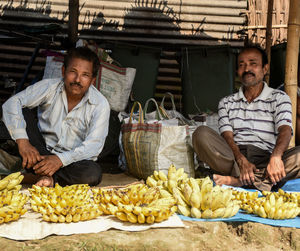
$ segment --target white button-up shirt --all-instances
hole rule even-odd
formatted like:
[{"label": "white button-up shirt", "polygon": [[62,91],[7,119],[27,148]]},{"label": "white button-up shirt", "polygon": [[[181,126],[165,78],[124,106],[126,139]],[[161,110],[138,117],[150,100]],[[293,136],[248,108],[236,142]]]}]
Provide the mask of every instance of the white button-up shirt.
[{"label": "white button-up shirt", "polygon": [[3,104],[3,120],[13,140],[24,138],[28,138],[26,131],[26,123],[22,114],[22,108],[26,107],[31,109],[38,106],[38,126],[45,140],[47,148],[50,152],[58,156],[62,162],[64,166],[82,160],[96,160],[104,145],[108,130],[110,111],[108,101],[92,84],[80,102],[68,113],[68,106],[66,93],[62,79],[46,79],[28,87],[23,91],[13,96]]}]

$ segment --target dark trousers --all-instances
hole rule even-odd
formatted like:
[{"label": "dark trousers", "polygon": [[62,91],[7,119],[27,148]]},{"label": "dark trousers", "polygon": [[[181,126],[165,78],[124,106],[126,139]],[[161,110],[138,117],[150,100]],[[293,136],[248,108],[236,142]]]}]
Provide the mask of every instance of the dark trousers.
[{"label": "dark trousers", "polygon": [[[100,183],[102,178],[102,171],[100,165],[95,162],[91,160],[81,160],[83,161],[74,162],[69,165],[59,169],[53,176],[54,182],[59,184],[63,186],[75,184],[89,184],[90,186],[94,186]],[[47,150],[44,138],[40,132],[37,123],[37,119],[32,111],[26,108],[22,110],[24,118],[26,122],[26,130],[30,143],[38,150],[41,155],[52,155],[52,153]],[[3,122],[1,120],[0,124],[1,136],[0,134],[1,139],[9,140],[11,138]],[[28,172],[34,173],[33,168],[29,169],[24,169]]]}]

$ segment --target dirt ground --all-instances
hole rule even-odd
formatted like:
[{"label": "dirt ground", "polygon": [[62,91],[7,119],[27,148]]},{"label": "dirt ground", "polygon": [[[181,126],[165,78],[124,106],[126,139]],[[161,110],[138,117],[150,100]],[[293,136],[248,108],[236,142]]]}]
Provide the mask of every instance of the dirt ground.
[{"label": "dirt ground", "polygon": [[[56,250],[80,250],[84,251],[89,250],[119,251],[132,250],[140,251],[140,250],[179,251],[190,250],[188,251],[205,250],[270,250],[274,251],[279,250],[300,250],[300,229],[291,228],[275,227],[251,222],[243,223],[231,222],[233,223],[217,222],[195,222],[183,221],[187,228],[166,228],[154,229],[138,232],[130,232],[111,229],[107,231],[94,234],[85,234],[65,236],[49,236],[41,240],[21,241],[16,241],[4,238],[0,238],[0,250],[6,251],[25,250],[45,250],[49,251]],[[114,184],[124,185],[137,180],[123,173],[119,174],[110,174],[106,173],[103,177],[102,187]]]},{"label": "dirt ground", "polygon": [[274,251],[279,250],[300,250],[300,229],[288,228],[281,228],[255,223],[235,223],[213,222],[190,222],[184,221],[187,228],[165,229],[153,229],[140,232],[130,232],[115,230],[110,230],[94,234],[87,234],[64,236],[49,236],[42,240],[24,241],[16,241],[3,238],[0,238],[0,249],[7,251],[24,250],[65,250],[94,250],[117,251],[134,250],[138,251],[143,250],[161,250],[179,251],[188,250],[192,251],[201,250],[270,250]]}]

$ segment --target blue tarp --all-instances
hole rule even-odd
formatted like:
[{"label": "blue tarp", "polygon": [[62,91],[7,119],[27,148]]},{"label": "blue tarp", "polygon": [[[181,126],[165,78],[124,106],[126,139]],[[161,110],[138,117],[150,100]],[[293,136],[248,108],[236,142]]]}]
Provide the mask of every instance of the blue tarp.
[{"label": "blue tarp", "polygon": [[[210,221],[215,222],[213,221],[235,222],[246,222],[250,221],[252,222],[256,222],[269,225],[281,227],[289,227],[300,228],[300,217],[297,217],[293,219],[283,220],[275,220],[263,218],[257,216],[252,214],[247,214],[242,211],[244,210],[240,210],[234,217],[228,218],[206,219],[198,219],[184,216],[180,215],[179,216],[182,220],[189,221]],[[282,188],[284,191],[295,192],[300,192],[300,179],[294,179],[296,180],[291,180],[286,183]],[[241,189],[244,190],[248,191],[252,191],[254,190]],[[238,189],[239,190],[242,188]]]},{"label": "blue tarp", "polygon": [[293,179],[295,180],[290,180],[283,185],[281,189],[283,189],[285,191],[296,192],[300,192],[300,179]]}]

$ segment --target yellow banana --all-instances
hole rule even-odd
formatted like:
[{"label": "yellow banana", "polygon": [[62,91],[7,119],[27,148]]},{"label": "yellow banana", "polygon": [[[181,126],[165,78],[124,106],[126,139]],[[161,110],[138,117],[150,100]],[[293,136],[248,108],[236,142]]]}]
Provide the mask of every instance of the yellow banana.
[{"label": "yellow banana", "polygon": [[222,207],[220,208],[219,208],[213,211],[212,216],[212,218],[223,218],[226,210],[226,208]]},{"label": "yellow banana", "polygon": [[168,177],[164,174],[166,173],[164,173],[160,170],[159,172],[158,170],[158,175],[160,180],[165,181],[169,180],[168,179]]},{"label": "yellow banana", "polygon": [[191,187],[188,183],[185,183],[183,189],[183,194],[187,202],[188,201],[190,200],[190,197],[193,191]]},{"label": "yellow banana", "polygon": [[79,222],[81,217],[81,215],[80,214],[76,214],[72,216],[72,222]]},{"label": "yellow banana", "polygon": [[168,192],[168,191],[164,189],[160,189],[160,193],[161,197],[165,198],[172,197],[172,194]]},{"label": "yellow banana", "polygon": [[[19,185],[21,181],[18,179],[14,179],[10,180],[10,181],[7,186],[7,189],[10,190],[14,188],[15,186]],[[19,177],[25,177],[23,175]]]},{"label": "yellow banana", "polygon": [[59,215],[58,218],[58,222],[63,223],[66,221],[65,216],[61,215]]},{"label": "yellow banana", "polygon": [[189,201],[191,206],[195,208],[199,209],[201,204],[202,199],[200,191],[198,192],[199,191],[194,191],[193,189],[192,195],[191,193],[190,199]]},{"label": "yellow banana", "polygon": [[142,211],[142,207],[138,206],[133,207],[133,210],[132,210],[135,215],[139,215]]},{"label": "yellow banana", "polygon": [[176,167],[173,165],[171,165],[168,170],[168,174],[167,176],[168,180],[177,180],[176,171]]},{"label": "yellow banana", "polygon": [[16,179],[21,175],[21,172],[17,172],[10,174],[2,179],[3,180],[10,180],[8,181]]},{"label": "yellow banana", "polygon": [[160,178],[157,170],[156,169],[153,173],[153,175],[156,181],[160,180]]},{"label": "yellow banana", "polygon": [[196,218],[201,218],[201,212],[198,208],[194,207],[192,207],[191,210],[191,217]]},{"label": "yellow banana", "polygon": [[169,182],[167,184],[168,190],[172,193],[173,192],[173,188],[177,188],[177,181],[175,180],[170,179],[166,182]]},{"label": "yellow banana", "polygon": [[5,179],[7,180],[2,179],[1,181],[0,179],[0,190],[2,190],[6,188],[10,181],[11,180]]},{"label": "yellow banana", "polygon": [[156,187],[157,185],[157,181],[153,178],[149,176],[146,181],[146,184],[150,187]]},{"label": "yellow banana", "polygon": [[133,223],[137,223],[138,219],[137,220],[137,216],[132,213],[126,213],[127,219],[129,222]]},{"label": "yellow banana", "polygon": [[187,206],[178,205],[177,208],[178,206],[178,212],[183,215],[189,217],[191,214],[190,208]]},{"label": "yellow banana", "polygon": [[142,224],[145,223],[146,220],[145,215],[144,216],[141,212],[140,215],[139,213],[137,217],[138,223]]},{"label": "yellow banana", "polygon": [[184,174],[184,168],[178,168],[176,171],[176,173],[177,179],[181,179],[183,174]]},{"label": "yellow banana", "polygon": [[155,220],[155,217],[152,215],[150,215],[146,217],[146,222],[149,224],[153,224]]},{"label": "yellow banana", "polygon": [[203,211],[201,217],[205,219],[209,219],[212,218],[213,214],[212,210],[211,209],[207,209]]},{"label": "yellow banana", "polygon": [[118,219],[122,221],[128,221],[127,218],[126,213],[122,212],[118,211],[120,212],[116,212],[116,214],[115,214]]}]

